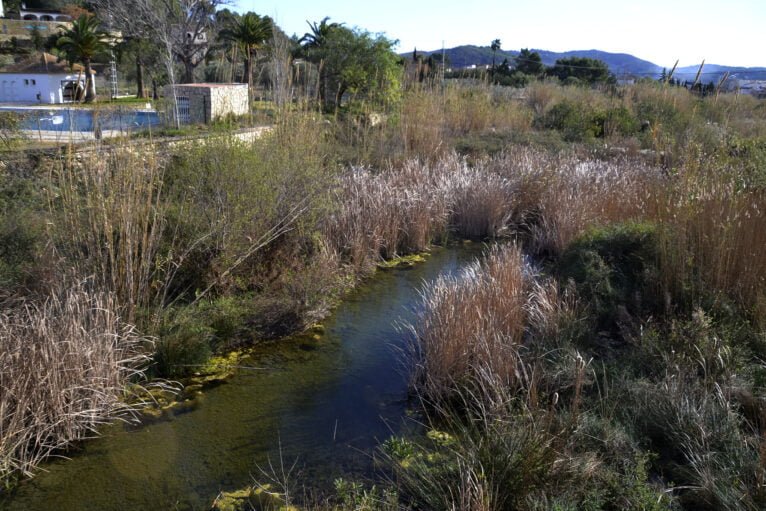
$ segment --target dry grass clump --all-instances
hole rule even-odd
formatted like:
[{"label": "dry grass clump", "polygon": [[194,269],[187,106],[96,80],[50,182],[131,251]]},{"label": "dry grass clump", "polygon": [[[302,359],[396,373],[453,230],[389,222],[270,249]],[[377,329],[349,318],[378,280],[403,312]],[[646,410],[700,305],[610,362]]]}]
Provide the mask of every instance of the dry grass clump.
[{"label": "dry grass clump", "polygon": [[142,348],[146,341],[118,317],[115,299],[110,295],[89,292],[83,284],[72,289],[52,294],[45,303],[24,305],[0,314],[0,436],[0,480],[15,472],[29,476],[40,461],[64,448],[72,442],[94,434],[98,426],[131,409],[124,401],[127,381],[140,378],[147,359]]},{"label": "dry grass clump", "polygon": [[440,174],[441,181],[440,187],[446,190],[451,212],[450,224],[454,226],[460,236],[468,238],[496,237],[505,233],[513,216],[514,209],[515,189],[511,181],[499,175],[488,171],[484,165],[480,164],[473,168],[469,168],[464,161],[458,160],[454,157],[441,163],[447,167]]},{"label": "dry grass clump", "polygon": [[389,171],[375,174],[368,170],[359,168],[353,169],[344,176],[337,192],[339,208],[325,223],[324,232],[334,248],[357,268],[363,269],[373,264],[380,258],[391,258],[399,254],[425,250],[434,238],[443,234],[447,219],[446,197],[435,187],[431,167],[409,161],[399,172]]},{"label": "dry grass clump", "polygon": [[762,190],[740,188],[735,181],[716,176],[708,180],[696,176],[693,181],[684,184],[672,198],[662,219],[663,234],[661,251],[663,272],[670,288],[676,289],[683,283],[690,284],[697,297],[708,294],[713,290],[724,293],[747,308],[756,312],[764,298],[766,283],[766,259],[762,251],[766,245],[766,193]]},{"label": "dry grass clump", "polygon": [[539,198],[537,223],[531,226],[532,238],[531,250],[537,254],[558,255],[575,239],[591,227],[631,221],[651,221],[657,217],[661,198],[667,186],[666,180],[660,169],[648,166],[638,161],[624,160],[608,162],[593,160],[583,160],[572,157],[567,161],[561,161],[558,170],[552,175],[547,176],[547,182]]},{"label": "dry grass clump", "polygon": [[520,249],[513,245],[500,249],[493,249],[484,262],[471,264],[459,277],[442,276],[423,290],[425,310],[414,327],[418,342],[416,347],[418,364],[415,377],[423,391],[423,395],[436,403],[447,396],[456,382],[466,382],[486,371],[510,386],[517,378],[518,353],[526,323],[526,303],[528,282]]},{"label": "dry grass clump", "polygon": [[554,341],[559,338],[564,322],[574,318],[576,303],[565,293],[560,293],[554,283],[536,283],[519,247],[514,245],[494,246],[483,261],[472,264],[458,277],[442,276],[423,289],[424,310],[412,328],[416,338],[414,347],[416,366],[414,378],[419,392],[431,403],[440,403],[467,386],[488,397],[500,389],[525,389],[532,404],[537,405],[534,360],[523,361],[521,353],[527,339]]}]

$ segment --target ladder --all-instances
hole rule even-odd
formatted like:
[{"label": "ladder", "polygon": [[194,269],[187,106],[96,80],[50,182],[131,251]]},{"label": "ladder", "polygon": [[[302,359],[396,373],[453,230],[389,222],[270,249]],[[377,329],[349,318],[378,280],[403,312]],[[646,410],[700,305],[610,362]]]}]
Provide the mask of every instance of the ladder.
[{"label": "ladder", "polygon": [[110,73],[111,95],[112,99],[115,99],[118,95],[118,82],[117,73],[116,60],[114,52],[112,50],[111,54],[110,67]]}]

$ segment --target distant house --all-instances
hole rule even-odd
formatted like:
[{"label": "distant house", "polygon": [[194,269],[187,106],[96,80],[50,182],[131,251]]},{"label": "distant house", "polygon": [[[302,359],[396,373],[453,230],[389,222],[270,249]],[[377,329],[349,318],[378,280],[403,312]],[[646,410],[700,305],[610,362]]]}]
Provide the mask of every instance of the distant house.
[{"label": "distant house", "polygon": [[[84,95],[86,81],[84,67],[78,64],[70,66],[64,61],[59,61],[56,56],[46,53],[37,53],[29,58],[0,70],[0,103],[25,103],[56,104],[72,102],[81,99]],[[91,86],[95,94],[95,80],[90,80]]]},{"label": "distant house", "polygon": [[39,9],[26,9],[23,4],[20,10],[6,11],[2,0],[0,0],[0,45],[11,43],[15,47],[18,42],[29,42],[37,38],[45,39],[63,29],[65,30],[71,27],[71,17],[61,12]]},{"label": "distant house", "polygon": [[[246,115],[249,111],[249,97],[247,84],[213,83],[198,83],[196,84],[183,84],[175,85],[175,92],[178,108],[179,122],[183,124],[196,123],[209,123],[223,117],[231,115],[236,116]],[[173,90],[169,84],[164,91],[166,100],[172,98]]]},{"label": "distant house", "polygon": [[766,98],[766,80],[736,80],[735,84],[740,93],[747,94],[760,98]]},{"label": "distant house", "polygon": [[[25,3],[21,3],[21,7],[19,10],[20,19],[32,21],[47,21],[51,22],[55,21],[66,22],[72,21],[71,17],[68,15],[56,10],[29,8],[28,9]],[[1,5],[0,10],[2,10]]]}]

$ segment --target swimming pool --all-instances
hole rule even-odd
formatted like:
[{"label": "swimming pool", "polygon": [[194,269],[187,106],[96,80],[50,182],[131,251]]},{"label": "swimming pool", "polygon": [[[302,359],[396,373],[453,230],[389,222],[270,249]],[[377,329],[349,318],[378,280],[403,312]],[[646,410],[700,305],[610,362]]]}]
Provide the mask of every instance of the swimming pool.
[{"label": "swimming pool", "polygon": [[79,132],[91,132],[98,128],[103,131],[118,131],[127,132],[136,131],[160,125],[161,121],[156,110],[123,108],[119,109],[105,109],[99,110],[75,108],[16,107],[0,107],[0,111],[9,111],[18,113],[21,118],[20,130],[32,130],[66,132],[74,131]]}]

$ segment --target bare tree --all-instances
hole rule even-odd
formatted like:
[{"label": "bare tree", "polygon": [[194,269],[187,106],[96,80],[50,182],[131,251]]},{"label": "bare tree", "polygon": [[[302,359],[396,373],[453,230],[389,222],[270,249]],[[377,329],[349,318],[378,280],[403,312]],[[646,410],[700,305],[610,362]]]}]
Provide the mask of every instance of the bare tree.
[{"label": "bare tree", "polygon": [[272,99],[280,107],[292,101],[293,91],[292,69],[293,65],[293,61],[291,55],[293,46],[293,42],[282,31],[275,27],[272,31],[271,51],[269,63],[269,68],[272,87]]},{"label": "bare tree", "polygon": [[184,81],[188,83],[192,82],[194,69],[203,61],[209,49],[209,42],[212,38],[211,32],[214,27],[215,13],[219,6],[227,4],[229,0],[91,0],[93,5],[110,30],[121,32],[124,37],[148,40],[160,45],[172,92],[172,99],[175,123],[179,124],[178,104],[174,86],[177,82],[174,63],[178,60],[184,65]]}]

